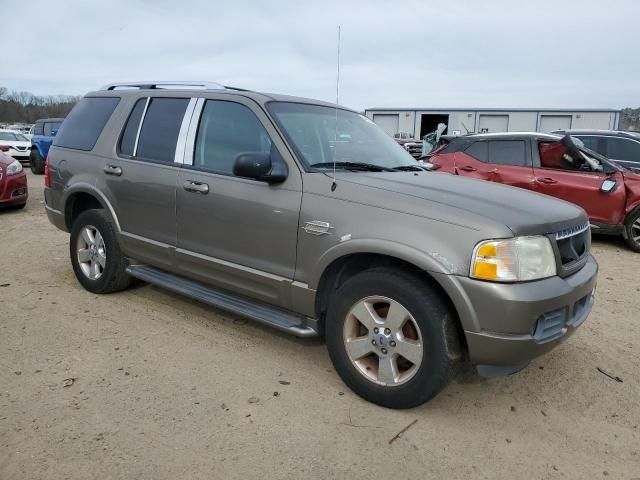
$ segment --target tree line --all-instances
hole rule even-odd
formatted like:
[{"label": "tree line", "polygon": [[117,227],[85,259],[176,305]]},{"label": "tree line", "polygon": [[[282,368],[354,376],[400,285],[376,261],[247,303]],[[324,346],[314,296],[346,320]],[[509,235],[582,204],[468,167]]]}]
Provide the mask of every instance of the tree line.
[{"label": "tree line", "polygon": [[0,86],[0,122],[7,123],[24,123],[28,124],[33,123],[38,119],[43,118],[65,117],[81,97],[80,96],[56,95],[38,96],[26,91],[10,91],[5,87]]}]

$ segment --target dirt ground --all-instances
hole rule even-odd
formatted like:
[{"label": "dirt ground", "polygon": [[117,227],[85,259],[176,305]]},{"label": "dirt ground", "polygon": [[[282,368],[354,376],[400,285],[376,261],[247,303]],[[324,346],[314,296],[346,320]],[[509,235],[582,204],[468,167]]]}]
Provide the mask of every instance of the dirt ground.
[{"label": "dirt ground", "polygon": [[[595,238],[593,250],[601,266],[595,309],[583,327],[562,346],[512,377],[454,383],[429,404],[407,411],[390,411],[363,401],[346,388],[333,369],[321,340],[299,340],[145,284],[115,295],[99,296],[88,293],[76,282],[68,258],[68,236],[48,223],[43,206],[42,177],[29,174],[31,197],[25,210],[0,213],[0,480],[14,479],[371,478],[640,478],[640,257],[615,238]],[[598,372],[597,366],[623,379],[622,384]],[[390,444],[392,437],[416,420],[406,433]]]}]

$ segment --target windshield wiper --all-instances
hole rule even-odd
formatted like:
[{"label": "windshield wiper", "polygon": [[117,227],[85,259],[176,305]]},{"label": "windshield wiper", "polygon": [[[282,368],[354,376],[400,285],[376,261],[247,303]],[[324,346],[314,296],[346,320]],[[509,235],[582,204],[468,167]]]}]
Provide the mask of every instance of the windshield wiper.
[{"label": "windshield wiper", "polygon": [[415,165],[402,165],[404,166],[393,167],[394,172],[395,171],[424,171],[424,169],[419,166]]},{"label": "windshield wiper", "polygon": [[356,171],[389,172],[394,171],[393,169],[378,165],[374,164],[355,162],[323,162],[319,163],[311,164],[310,167],[315,168],[324,168],[322,167],[331,168],[335,167],[337,168]]}]

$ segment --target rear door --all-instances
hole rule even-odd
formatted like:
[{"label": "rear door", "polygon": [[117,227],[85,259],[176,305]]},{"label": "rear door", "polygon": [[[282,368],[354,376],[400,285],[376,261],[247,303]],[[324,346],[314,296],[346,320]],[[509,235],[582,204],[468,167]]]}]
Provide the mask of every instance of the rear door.
[{"label": "rear door", "polygon": [[483,139],[472,144],[463,152],[456,153],[456,169],[460,175],[487,180],[523,188],[531,188],[533,181],[533,172],[530,153],[529,141],[525,139],[511,140],[487,140]]},{"label": "rear door", "polygon": [[[565,157],[567,151],[560,142],[537,142],[538,146],[534,150],[534,172],[535,178],[534,191],[552,196],[577,204],[586,211],[591,221],[595,223],[611,225],[619,224],[623,220],[626,196],[622,174],[618,172],[611,176],[602,172],[595,172],[582,170],[584,162]],[[619,186],[612,191],[605,193],[600,190],[605,179],[612,179],[617,180]]]},{"label": "rear door", "polygon": [[102,191],[108,192],[117,214],[122,232],[122,242],[126,252],[137,259],[158,267],[171,267],[173,263],[173,254],[177,241],[176,235],[175,196],[180,163],[176,162],[176,155],[180,156],[183,150],[177,149],[182,134],[187,135],[183,123],[190,106],[195,105],[195,99],[185,96],[162,96],[158,95],[136,99],[120,136],[115,156],[102,159],[102,172],[101,181],[105,183]]},{"label": "rear door", "polygon": [[[183,167],[180,173],[177,192],[178,258],[180,271],[185,275],[239,293],[251,296],[279,306],[290,306],[289,290],[295,274],[298,225],[302,195],[302,181],[300,173],[283,142],[266,115],[253,101],[241,96],[210,95],[198,103],[189,129]],[[247,152],[268,153],[273,162],[287,162],[289,174],[284,182],[275,184],[234,176],[233,167],[237,155]]]}]

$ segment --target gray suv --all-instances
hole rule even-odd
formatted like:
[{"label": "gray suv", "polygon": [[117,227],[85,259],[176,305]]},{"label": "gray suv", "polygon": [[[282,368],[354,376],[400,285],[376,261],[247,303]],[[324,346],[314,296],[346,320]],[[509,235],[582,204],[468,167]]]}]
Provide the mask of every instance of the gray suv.
[{"label": "gray suv", "polygon": [[110,85],[86,95],[66,118],[51,148],[45,174],[46,210],[51,223],[70,234],[70,259],[78,281],[92,293],[110,293],[126,288],[134,277],[301,337],[324,335],[336,371],[351,389],[371,402],[394,408],[409,408],[430,400],[447,384],[461,364],[471,362],[484,377],[513,373],[569,336],[586,318],[592,305],[598,267],[590,252],[590,231],[586,212],[572,204],[512,187],[424,170],[407,152],[364,116],[345,108],[314,100],[262,93],[210,84],[147,83]]}]

